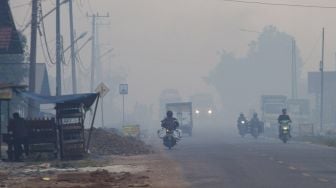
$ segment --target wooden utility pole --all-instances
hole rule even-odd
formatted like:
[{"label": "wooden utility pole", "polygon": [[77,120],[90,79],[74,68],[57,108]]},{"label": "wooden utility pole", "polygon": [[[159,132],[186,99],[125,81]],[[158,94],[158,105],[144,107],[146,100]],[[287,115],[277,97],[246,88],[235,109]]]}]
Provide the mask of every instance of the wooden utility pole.
[{"label": "wooden utility pole", "polygon": [[97,13],[98,14],[94,14],[91,16],[87,16],[92,18],[92,38],[91,61],[91,75],[90,88],[90,92],[92,92],[94,91],[95,77],[96,67],[98,60],[99,56],[98,51],[99,46],[98,48],[99,43],[98,45],[97,41],[97,18],[106,17],[104,18],[109,17],[108,13],[106,16],[101,16]]},{"label": "wooden utility pole", "polygon": [[62,94],[62,90],[61,73],[61,39],[60,22],[60,0],[56,0],[56,96],[60,96]]},{"label": "wooden utility pole", "polygon": [[[38,14],[38,0],[32,0],[32,6],[31,25],[31,32],[30,51],[30,58],[29,77],[29,91],[34,93],[35,92],[36,84],[36,45],[37,34]],[[33,100],[31,99],[29,100],[28,115],[30,117],[32,117],[36,109],[33,108],[35,108],[35,104]]]},{"label": "wooden utility pole", "polygon": [[70,48],[71,46],[71,56],[72,74],[72,85],[73,93],[76,94],[77,92],[77,80],[76,65],[76,61],[75,44],[74,34],[73,11],[73,0],[69,0],[69,9],[70,27],[70,39],[71,43]]}]

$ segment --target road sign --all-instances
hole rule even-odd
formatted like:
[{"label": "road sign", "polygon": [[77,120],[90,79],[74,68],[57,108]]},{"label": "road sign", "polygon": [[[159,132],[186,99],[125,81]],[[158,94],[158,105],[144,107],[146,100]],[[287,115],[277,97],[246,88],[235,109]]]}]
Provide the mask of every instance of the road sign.
[{"label": "road sign", "polygon": [[120,84],[119,87],[119,93],[122,95],[127,95],[128,93],[128,84]]},{"label": "road sign", "polygon": [[100,83],[96,89],[94,90],[99,93],[101,97],[103,97],[110,91],[108,87],[103,83]]},{"label": "road sign", "polygon": [[13,93],[11,88],[6,88],[4,89],[0,89],[0,100],[9,100],[13,97]]}]

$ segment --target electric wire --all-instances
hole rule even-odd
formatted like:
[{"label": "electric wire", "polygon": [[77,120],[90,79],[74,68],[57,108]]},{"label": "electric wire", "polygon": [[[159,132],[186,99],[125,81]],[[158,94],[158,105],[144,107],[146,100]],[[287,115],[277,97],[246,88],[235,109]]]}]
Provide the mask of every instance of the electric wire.
[{"label": "electric wire", "polygon": [[305,4],[298,4],[280,3],[273,3],[261,1],[254,1],[236,0],[220,0],[222,1],[235,3],[246,4],[264,5],[269,6],[279,6],[292,7],[307,8],[311,8],[328,9],[336,9],[336,6],[325,6],[321,5]]},{"label": "electric wire", "polygon": [[[43,34],[44,42],[46,46],[46,49],[50,63],[52,64],[56,64],[53,60],[51,56],[50,50],[48,49],[50,49],[48,44],[45,28],[44,19],[41,19],[42,30]],[[40,16],[44,15],[43,14],[42,5],[40,5]]]}]

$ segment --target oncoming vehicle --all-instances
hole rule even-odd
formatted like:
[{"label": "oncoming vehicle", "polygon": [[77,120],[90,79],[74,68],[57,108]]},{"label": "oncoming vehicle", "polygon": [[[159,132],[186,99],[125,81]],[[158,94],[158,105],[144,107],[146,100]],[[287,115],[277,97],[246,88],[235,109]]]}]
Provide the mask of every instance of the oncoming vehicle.
[{"label": "oncoming vehicle", "polygon": [[205,93],[203,94],[198,94],[191,96],[191,101],[193,104],[194,112],[196,120],[197,119],[202,119],[204,120],[211,119],[215,116],[216,112],[214,103],[213,98],[210,94],[205,94]]},{"label": "oncoming vehicle", "polygon": [[287,142],[290,138],[290,120],[282,120],[281,122],[280,120],[280,125],[279,129],[280,133],[279,132],[279,137],[284,143],[288,143]]}]

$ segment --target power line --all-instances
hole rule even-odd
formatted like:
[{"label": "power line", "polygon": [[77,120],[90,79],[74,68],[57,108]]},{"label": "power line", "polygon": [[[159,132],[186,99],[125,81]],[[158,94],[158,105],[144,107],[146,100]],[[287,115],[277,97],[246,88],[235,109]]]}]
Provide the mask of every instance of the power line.
[{"label": "power line", "polygon": [[267,6],[280,6],[293,7],[308,8],[312,8],[329,9],[336,9],[336,6],[330,6],[314,5],[302,4],[298,4],[280,3],[272,3],[260,1],[253,1],[235,0],[222,0],[222,1],[235,3],[248,4],[266,5]]},{"label": "power line", "polygon": [[[46,44],[46,49],[49,60],[51,64],[56,64],[53,60],[51,56],[51,55],[47,39],[44,21],[44,19],[39,20],[41,21],[43,35],[45,46]],[[44,15],[43,14],[42,5],[39,6],[41,6],[40,11],[40,16]]]}]

